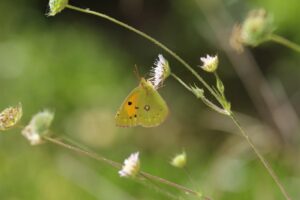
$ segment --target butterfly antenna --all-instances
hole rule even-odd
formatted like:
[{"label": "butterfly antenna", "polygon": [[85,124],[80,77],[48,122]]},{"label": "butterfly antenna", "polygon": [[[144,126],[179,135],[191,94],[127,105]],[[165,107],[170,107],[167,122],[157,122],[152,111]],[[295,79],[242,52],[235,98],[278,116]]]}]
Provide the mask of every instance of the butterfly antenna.
[{"label": "butterfly antenna", "polygon": [[134,69],[134,73],[138,80],[142,79],[141,78],[138,67],[135,63]]}]

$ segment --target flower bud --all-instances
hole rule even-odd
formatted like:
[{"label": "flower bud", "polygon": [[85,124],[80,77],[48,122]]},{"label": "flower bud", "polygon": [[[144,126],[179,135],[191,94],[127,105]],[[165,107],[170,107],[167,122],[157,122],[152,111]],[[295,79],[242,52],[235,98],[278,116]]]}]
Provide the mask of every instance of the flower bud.
[{"label": "flower bud", "polygon": [[271,34],[274,29],[273,30],[272,18],[267,13],[264,9],[259,9],[257,10],[253,10],[249,12],[248,16],[243,23],[241,27],[241,38],[243,43],[247,45],[254,46],[256,46],[265,41],[270,34]]},{"label": "flower bud", "polygon": [[196,86],[192,86],[190,87],[193,93],[196,97],[200,99],[204,98],[204,90],[195,85]]},{"label": "flower bud", "polygon": [[183,153],[177,155],[172,159],[171,164],[173,166],[179,168],[184,168],[186,165],[187,161],[187,157],[185,152],[181,152]]},{"label": "flower bud", "polygon": [[247,45],[255,47],[256,46],[267,40],[274,30],[273,19],[264,9],[260,9],[256,10],[253,10],[249,12],[248,16],[244,21],[242,24],[235,25],[233,29],[232,34],[230,38],[230,44],[236,51],[240,53],[243,52],[243,45]]},{"label": "flower bud", "polygon": [[68,4],[68,1],[70,0],[49,0],[49,13],[46,15],[50,16],[54,16],[58,13],[62,11]]}]

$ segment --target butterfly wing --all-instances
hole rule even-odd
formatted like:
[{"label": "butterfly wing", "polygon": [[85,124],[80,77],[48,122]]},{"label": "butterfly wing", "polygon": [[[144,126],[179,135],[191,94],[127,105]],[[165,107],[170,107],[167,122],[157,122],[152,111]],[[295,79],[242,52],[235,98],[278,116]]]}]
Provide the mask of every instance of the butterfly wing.
[{"label": "butterfly wing", "polygon": [[163,122],[166,118],[168,114],[168,109],[167,105],[163,99],[159,94],[153,87],[151,83],[148,82],[144,79],[142,79],[140,85],[131,92],[127,97],[121,106],[117,113],[116,118],[116,125],[123,127],[133,127],[139,125],[146,127],[152,127],[157,126]]},{"label": "butterfly wing", "polygon": [[147,85],[142,85],[143,89],[139,97],[137,115],[137,123],[142,126],[145,127],[154,127],[160,125],[166,118],[168,114],[168,109],[167,105],[163,99],[153,86],[148,83],[145,84]]},{"label": "butterfly wing", "polygon": [[122,127],[133,127],[138,125],[137,114],[137,109],[138,109],[137,105],[139,98],[140,95],[142,91],[142,88],[139,86],[132,90],[132,91],[126,98],[122,104],[115,117],[116,125]]}]

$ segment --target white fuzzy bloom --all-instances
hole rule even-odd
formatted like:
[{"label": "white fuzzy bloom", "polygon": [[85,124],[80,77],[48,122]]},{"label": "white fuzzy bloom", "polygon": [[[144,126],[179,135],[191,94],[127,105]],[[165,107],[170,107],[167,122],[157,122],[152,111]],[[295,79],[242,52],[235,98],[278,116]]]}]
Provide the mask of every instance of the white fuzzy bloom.
[{"label": "white fuzzy bloom", "polygon": [[135,177],[138,173],[140,169],[139,152],[137,152],[130,155],[129,158],[125,159],[124,164],[122,168],[119,172],[119,175],[122,177]]},{"label": "white fuzzy bloom", "polygon": [[203,65],[201,67],[204,71],[209,72],[213,72],[217,69],[219,61],[218,58],[217,54],[216,56],[212,56],[208,55],[205,57],[201,57],[200,59],[203,63]]},{"label": "white fuzzy bloom", "polygon": [[170,69],[168,61],[163,57],[164,56],[160,54],[159,53],[158,58],[154,63],[154,66],[151,71],[150,74],[151,78],[147,80],[149,80],[153,84],[154,88],[158,89],[162,84],[165,79],[170,75]]},{"label": "white fuzzy bloom", "polygon": [[31,145],[37,145],[42,143],[42,136],[46,135],[49,131],[48,130],[53,120],[54,116],[55,115],[51,112],[46,110],[45,111],[37,113],[37,114],[33,116],[30,122],[22,131],[22,135],[29,141]]},{"label": "white fuzzy bloom", "polygon": [[42,143],[42,140],[39,134],[34,130],[33,129],[31,126],[26,126],[22,131],[22,135],[29,141],[31,145],[37,145]]}]

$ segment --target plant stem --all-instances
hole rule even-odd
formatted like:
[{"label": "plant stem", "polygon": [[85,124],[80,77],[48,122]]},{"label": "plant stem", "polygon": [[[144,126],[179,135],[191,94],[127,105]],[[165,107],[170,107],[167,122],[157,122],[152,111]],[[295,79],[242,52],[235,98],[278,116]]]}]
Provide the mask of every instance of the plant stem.
[{"label": "plant stem", "polygon": [[122,165],[121,164],[108,159],[95,153],[87,151],[75,146],[68,144],[64,143],[63,141],[46,136],[44,136],[43,139],[56,145],[58,145],[67,149],[74,151],[78,153],[89,157],[94,159],[98,161],[104,162],[108,164],[117,169],[121,169],[122,167]]},{"label": "plant stem", "polygon": [[[204,86],[216,99],[216,100],[220,101],[220,97],[218,95],[212,88],[190,65],[174,52],[166,46],[157,40],[143,32],[133,27],[105,14],[89,10],[90,9],[84,9],[70,5],[65,6],[70,9],[100,17],[112,22],[133,32],[150,41],[164,50],[172,56],[193,74]],[[291,199],[281,183],[279,179],[275,173],[264,158],[258,151],[253,143],[248,136],[244,131],[232,113],[231,114],[231,118],[240,131],[243,136],[254,151],[257,156],[273,179],[276,183],[287,200]],[[279,36],[275,35],[271,35],[270,40],[274,41],[297,51],[300,52],[300,47],[297,45]],[[173,77],[178,81],[187,89],[191,92],[191,88],[185,84],[182,80],[177,77],[176,75],[172,74]],[[196,191],[195,194],[199,194]],[[156,178],[160,179],[159,177]]]},{"label": "plant stem", "polygon": [[[229,113],[225,110],[220,108],[210,101],[203,96],[204,97],[200,98],[205,105],[209,107],[213,110],[221,114],[225,115],[229,115]],[[187,85],[184,81],[175,74],[173,73],[171,73],[171,76],[176,80],[189,91],[193,93],[194,95],[193,89]]]},{"label": "plant stem", "polygon": [[186,192],[189,194],[195,195],[197,197],[201,196],[200,195],[200,193],[185,187],[167,180],[157,176],[155,176],[145,172],[140,172],[141,175],[149,179],[154,180],[161,183],[165,184],[178,189]]},{"label": "plant stem", "polygon": [[218,99],[218,97],[210,86],[191,66],[178,55],[173,51],[163,44],[154,38],[143,32],[131,26],[116,19],[105,14],[93,11],[89,9],[83,9],[75,6],[69,5],[67,5],[66,8],[93,15],[103,18],[114,23],[131,31],[137,34],[153,43],[164,50],[172,56],[185,67],[205,86],[216,99]]},{"label": "plant stem", "polygon": [[183,86],[189,91],[192,92],[192,89],[183,81],[181,81],[183,80],[176,75],[177,74],[171,73],[171,76]]},{"label": "plant stem", "polygon": [[275,34],[271,34],[268,39],[269,40],[277,43],[287,47],[300,53],[300,45],[297,44],[281,36]]},{"label": "plant stem", "polygon": [[282,184],[278,177],[275,173],[272,168],[259,151],[255,146],[251,139],[250,140],[249,136],[244,130],[236,118],[233,113],[230,116],[233,121],[240,131],[240,132],[255,153],[261,162],[267,170],[272,178],[275,182],[281,191],[284,196],[287,200],[291,200],[290,196],[289,195]]},{"label": "plant stem", "polygon": [[[99,161],[106,163],[119,170],[120,169],[122,168],[122,164],[119,163],[106,158],[97,154],[93,152],[87,151],[80,148],[63,142],[63,141],[46,136],[43,136],[43,139],[49,142],[54,144],[65,148],[75,152]],[[157,176],[152,175],[148,173],[141,171],[140,174],[146,178],[156,181],[169,186],[175,188],[188,194],[195,195],[193,196],[199,197],[200,195],[201,194],[193,190],[178,184],[174,183],[170,181]],[[209,199],[208,197],[204,197],[204,198]]]}]

